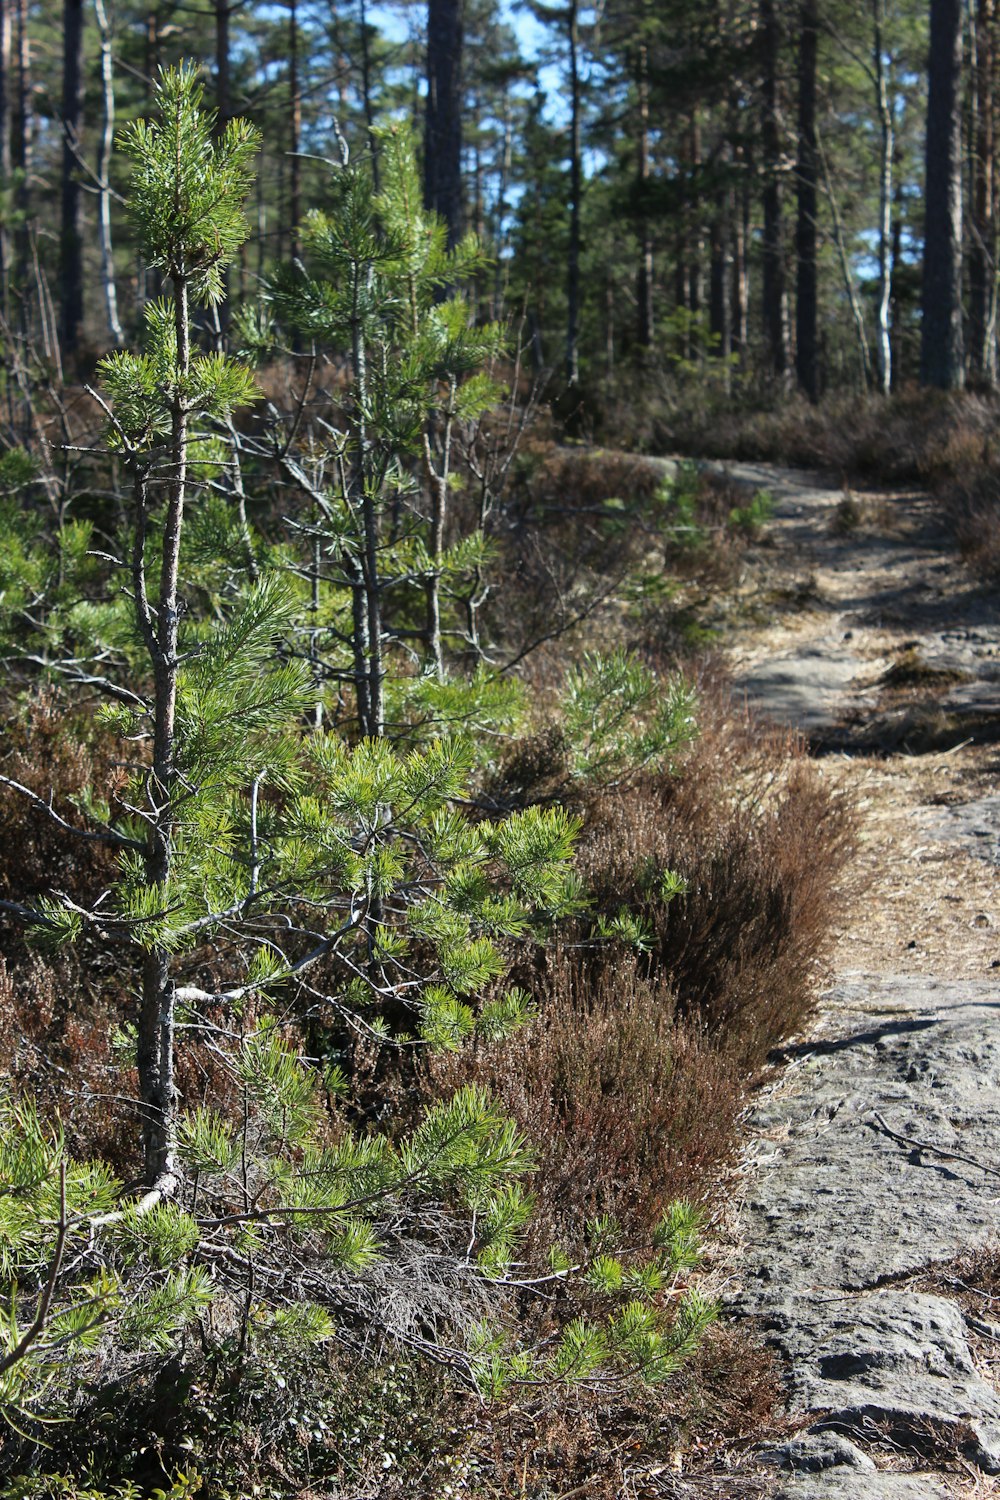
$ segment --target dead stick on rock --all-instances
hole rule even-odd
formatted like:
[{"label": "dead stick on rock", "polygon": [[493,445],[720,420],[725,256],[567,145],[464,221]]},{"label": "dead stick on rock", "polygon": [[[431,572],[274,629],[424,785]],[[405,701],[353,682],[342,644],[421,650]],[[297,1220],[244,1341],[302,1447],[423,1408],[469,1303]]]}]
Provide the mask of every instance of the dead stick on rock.
[{"label": "dead stick on rock", "polygon": [[940,1157],[963,1162],[992,1175],[1000,1176],[1000,1169],[990,1166],[975,1158],[961,1153],[945,1149],[898,1132],[889,1127],[880,1114],[876,1111],[872,1111],[875,1120],[886,1135],[899,1142],[936,1155]]}]

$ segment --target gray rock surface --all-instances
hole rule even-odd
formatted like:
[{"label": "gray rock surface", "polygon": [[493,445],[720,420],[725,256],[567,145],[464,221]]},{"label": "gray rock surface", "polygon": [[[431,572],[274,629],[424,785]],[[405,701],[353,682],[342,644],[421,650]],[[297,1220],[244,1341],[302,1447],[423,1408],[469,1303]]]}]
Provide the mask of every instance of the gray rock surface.
[{"label": "gray rock surface", "polygon": [[[1000,1232],[1000,1179],[983,1168],[1000,1168],[1000,983],[981,981],[947,982],[921,976],[846,976],[825,995],[826,1023],[816,1038],[790,1050],[794,1062],[779,1091],[761,1104],[753,1118],[765,1154],[749,1204],[747,1279],[759,1301],[788,1294],[859,1289],[952,1257]],[[886,1129],[939,1149],[926,1150],[892,1139]],[[973,1161],[939,1154],[953,1151]]]},{"label": "gray rock surface", "polygon": [[876,1467],[873,1460],[854,1444],[837,1432],[827,1431],[810,1431],[785,1443],[759,1450],[758,1457],[761,1462],[787,1471],[815,1473],[839,1466],[844,1466],[871,1473]]},{"label": "gray rock surface", "polygon": [[824,1420],[840,1430],[861,1433],[875,1426],[899,1442],[918,1435],[930,1423],[973,1462],[990,1474],[1000,1471],[1000,1398],[975,1370],[961,1314],[955,1305],[942,1297],[895,1291],[878,1291],[828,1302],[794,1295],[762,1315],[766,1336],[779,1347],[790,1367],[789,1394],[795,1408],[825,1412]]},{"label": "gray rock surface", "polygon": [[947,1488],[936,1473],[912,1473],[908,1474],[882,1473],[860,1475],[853,1471],[840,1469],[813,1475],[794,1476],[781,1480],[771,1493],[771,1500],[951,1500],[956,1491]]},{"label": "gray rock surface", "polygon": [[990,795],[967,802],[945,807],[928,808],[921,823],[929,837],[956,844],[960,844],[969,852],[993,864],[1000,865],[1000,795]]},{"label": "gray rock surface", "polygon": [[[816,639],[784,655],[773,657],[741,673],[737,689],[758,713],[779,722],[792,723],[807,733],[832,726],[842,717],[845,691],[864,669],[856,654],[843,648],[839,634],[835,637]],[[851,694],[851,702],[857,704],[860,694]]]},{"label": "gray rock surface", "polygon": [[[791,1410],[820,1416],[847,1437],[881,1431],[904,1446],[930,1422],[973,1463],[989,1473],[1000,1472],[1000,1397],[976,1370],[962,1314],[954,1302],[893,1284],[1000,1234],[1000,1177],[986,1169],[1000,1167],[1000,985],[983,982],[947,982],[916,976],[845,976],[825,997],[825,1020],[814,1040],[790,1049],[791,1065],[781,1083],[752,1116],[761,1154],[746,1217],[745,1285],[738,1306],[753,1315],[786,1366]],[[870,1497],[947,1492],[871,1487],[877,1477],[856,1475],[844,1490],[833,1463],[805,1487],[779,1489],[775,1495]]]}]

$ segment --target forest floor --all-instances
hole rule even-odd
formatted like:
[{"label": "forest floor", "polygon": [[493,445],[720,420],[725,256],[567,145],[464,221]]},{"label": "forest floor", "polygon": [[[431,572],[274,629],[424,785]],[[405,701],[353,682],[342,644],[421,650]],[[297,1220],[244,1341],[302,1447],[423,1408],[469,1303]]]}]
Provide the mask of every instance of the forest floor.
[{"label": "forest floor", "polygon": [[751,604],[725,634],[738,689],[761,714],[802,730],[824,775],[851,791],[861,814],[858,896],[837,939],[815,1029],[784,1052],[787,1067],[756,1104],[742,1223],[741,1283],[733,1310],[755,1322],[783,1366],[794,1433],[750,1460],[763,1492],[777,1500],[887,1500],[1000,1494],[1000,1368],[1000,710],[1000,598],[964,571],[933,501],[920,493],[849,493],[814,476],[758,465],[731,465],[732,479],[768,489],[776,501],[773,521],[749,558],[742,586]]}]

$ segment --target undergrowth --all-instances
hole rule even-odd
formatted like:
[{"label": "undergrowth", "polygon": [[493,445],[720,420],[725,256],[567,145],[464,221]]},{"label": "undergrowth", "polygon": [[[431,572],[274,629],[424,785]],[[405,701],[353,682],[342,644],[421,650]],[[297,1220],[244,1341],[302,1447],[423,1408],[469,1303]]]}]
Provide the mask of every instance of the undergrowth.
[{"label": "undergrowth", "polygon": [[[664,1222],[683,1204],[710,1275],[723,1260],[725,1213],[741,1148],[741,1115],[772,1049],[807,1022],[853,839],[851,811],[820,779],[795,737],[760,728],[734,707],[723,675],[697,654],[705,642],[697,617],[685,616],[687,587],[724,594],[768,518],[768,502],[638,458],[538,444],[523,454],[514,487],[516,524],[497,543],[510,583],[492,607],[494,631],[512,655],[537,643],[521,670],[536,703],[527,731],[500,745],[479,778],[477,816],[560,801],[581,824],[577,866],[590,906],[542,947],[510,952],[510,978],[530,996],[534,1020],[500,1045],[481,1036],[460,1049],[423,1056],[329,1033],[304,1004],[288,1013],[316,1052],[337,1045],[344,1075],[328,1109],[331,1138],[345,1126],[405,1134],[428,1102],[469,1084],[488,1090],[532,1145],[531,1215],[498,1297],[519,1341],[544,1352],[573,1321],[606,1318],[617,1279],[653,1265]],[[673,1454],[696,1466],[768,1428],[779,1400],[773,1361],[745,1332],[709,1327],[681,1373],[652,1388],[624,1375],[589,1383],[526,1383],[483,1405],[447,1367],[435,1368],[356,1330],[312,1349],[278,1351],[233,1327],[194,1323],[171,1358],[106,1362],[74,1392],[72,1423],[51,1433],[0,1436],[0,1468],[25,1500],[180,1500],[338,1493],[352,1500],[455,1495],[544,1497],[568,1491],[606,1500],[642,1485]],[[127,961],[85,944],[53,955],[31,946],[4,920],[0,989],[0,1068],[12,1087],[59,1116],[73,1152],[101,1157],[126,1179],[135,1174],[135,1075],[122,1060],[118,1030],[135,1016],[136,981]],[[679,652],[695,682],[698,737],[666,764],[595,776],[582,769],[580,734],[546,702],[584,650],[635,645],[669,681]],[[2,773],[69,811],[86,786],[114,800],[119,774],[108,740],[86,720],[70,721],[47,689],[7,709]],[[91,905],[111,881],[108,854],[96,843],[69,859],[49,816],[18,793],[0,787],[3,896],[61,889],[72,900]],[[177,1079],[183,1093],[237,1128],[243,1104],[204,1038],[194,1031],[178,1042]],[[197,982],[217,990],[240,977],[207,948]],[[529,1285],[547,1266],[598,1265],[602,1275]],[[652,1297],[665,1307],[686,1288],[681,1264]],[[421,1274],[434,1275],[431,1245]]]},{"label": "undergrowth", "polygon": [[815,406],[802,398],[769,394],[766,404],[757,404],[742,390],[728,398],[708,391],[695,399],[681,392],[669,401],[661,393],[633,392],[602,408],[594,429],[597,437],[614,434],[614,442],[650,453],[685,453],[703,459],[760,461],[820,470],[839,480],[863,480],[889,486],[914,484],[927,487],[940,498],[943,512],[961,551],[975,572],[986,578],[1000,577],[1000,404],[996,392],[945,393],[908,387],[886,400],[872,395],[832,394]]}]

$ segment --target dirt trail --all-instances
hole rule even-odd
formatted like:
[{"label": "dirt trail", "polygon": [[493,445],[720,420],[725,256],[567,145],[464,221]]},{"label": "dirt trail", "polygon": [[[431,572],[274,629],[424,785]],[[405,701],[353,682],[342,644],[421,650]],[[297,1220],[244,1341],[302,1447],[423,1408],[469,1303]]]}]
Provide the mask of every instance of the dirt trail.
[{"label": "dirt trail", "polygon": [[863,899],[837,942],[832,975],[814,1035],[789,1050],[790,1068],[754,1113],[756,1169],[745,1212],[746,1274],[738,1308],[757,1319],[787,1368],[790,1409],[803,1422],[798,1437],[761,1456],[774,1500],[888,1500],[1000,1493],[1000,1396],[989,1369],[1000,1362],[1000,1300],[956,1290],[955,1258],[1000,1237],[1000,601],[965,575],[926,496],[847,494],[810,476],[762,466],[732,465],[732,477],[771,490],[777,512],[752,566],[772,608],[768,625],[748,625],[735,636],[730,653],[738,684],[760,713],[801,728],[813,745],[822,774],[851,785],[861,804]]}]

